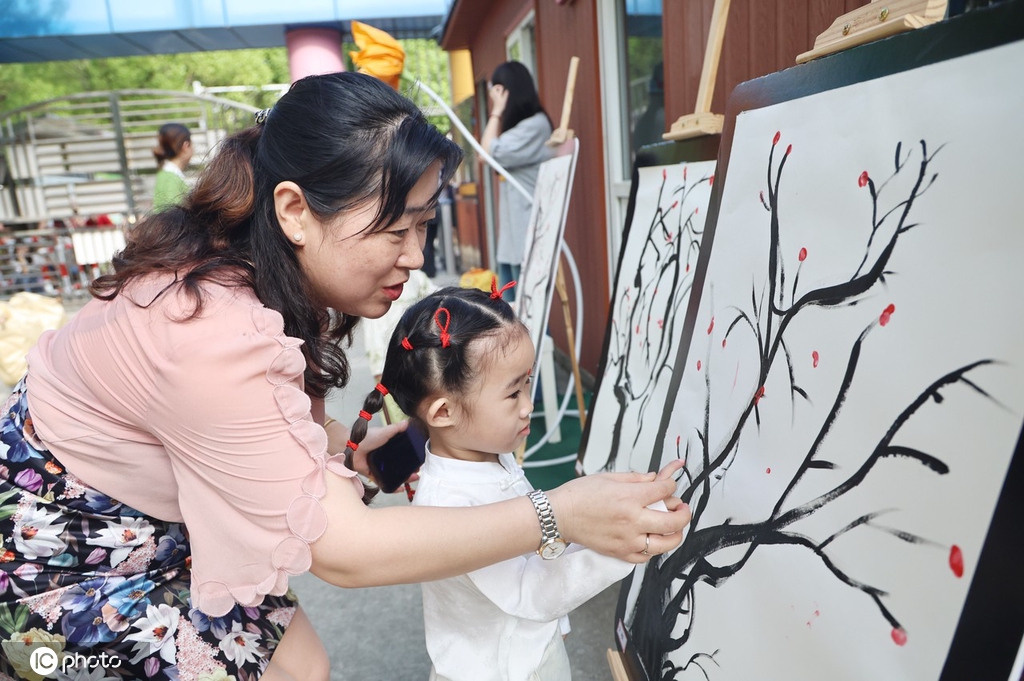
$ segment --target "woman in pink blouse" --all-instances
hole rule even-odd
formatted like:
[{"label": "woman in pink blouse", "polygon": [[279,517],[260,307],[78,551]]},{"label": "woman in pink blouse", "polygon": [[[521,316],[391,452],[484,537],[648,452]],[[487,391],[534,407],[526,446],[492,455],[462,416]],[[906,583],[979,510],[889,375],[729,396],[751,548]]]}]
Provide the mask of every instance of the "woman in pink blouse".
[{"label": "woman in pink blouse", "polygon": [[[357,471],[366,473],[365,453],[395,434],[400,425],[372,431],[349,462],[342,453],[349,433],[340,423],[324,427],[323,399],[330,389],[344,387],[350,372],[343,344],[360,317],[380,318],[400,295],[411,270],[421,267],[425,225],[462,155],[407,100],[371,76],[341,72],[300,80],[252,127],[225,140],[183,204],[146,218],[132,231],[112,273],[95,281],[92,300],[63,329],[45,334],[29,355],[29,371],[6,404],[0,427],[7,449],[0,458],[0,674],[32,677],[40,643],[73,657],[104,655],[107,677],[140,679],[328,679],[326,650],[288,589],[288,577],[310,571],[334,585],[353,587],[431,580],[460,574],[537,549],[542,534],[536,510],[525,498],[474,508],[372,508]],[[636,563],[677,545],[685,514],[660,513],[644,507],[673,492],[673,483],[639,475],[605,474],[572,481],[548,493],[563,538]]]}]

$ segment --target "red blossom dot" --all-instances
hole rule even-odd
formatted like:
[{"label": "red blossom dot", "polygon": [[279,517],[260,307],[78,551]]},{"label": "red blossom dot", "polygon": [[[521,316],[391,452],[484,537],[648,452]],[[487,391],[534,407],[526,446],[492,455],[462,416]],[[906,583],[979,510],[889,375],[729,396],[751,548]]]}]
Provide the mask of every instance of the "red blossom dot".
[{"label": "red blossom dot", "polygon": [[699,214],[699,206],[697,207],[695,207],[694,212],[695,214]]},{"label": "red blossom dot", "polygon": [[764,203],[764,193],[762,189],[759,193],[759,196],[762,203]]},{"label": "red blossom dot", "polygon": [[663,173],[662,171],[663,179],[663,180],[667,179],[667,169],[664,169],[663,167]]},{"label": "red blossom dot", "polygon": [[677,435],[676,442],[677,449],[679,447],[681,440],[681,436]]},{"label": "red blossom dot", "polygon": [[636,333],[639,334],[640,332],[640,326],[641,325],[637,324],[636,329]]},{"label": "red blossom dot", "polygon": [[683,180],[685,181],[687,178],[687,166],[683,166]]},{"label": "red blossom dot", "polygon": [[807,249],[805,248],[801,248],[798,255],[798,259],[801,263],[802,262],[806,259],[807,255]]},{"label": "red blossom dot", "polygon": [[722,343],[722,347],[725,348],[727,343],[727,339],[723,338]]},{"label": "red blossom dot", "polygon": [[697,360],[696,367],[698,371],[700,371],[702,367],[702,363],[701,360]]},{"label": "red blossom dot", "polygon": [[660,319],[657,321],[657,325],[659,329],[662,329],[663,327],[663,321],[664,320]]},{"label": "red blossom dot", "polygon": [[858,186],[863,187],[867,185],[869,180],[869,176],[867,171],[863,171],[860,175],[858,179]]},{"label": "red blossom dot", "polygon": [[951,548],[949,556],[949,563],[950,567],[957,578],[962,578],[964,571],[964,564],[962,551],[955,543]]},{"label": "red blossom dot", "polygon": [[812,354],[812,364],[815,369],[818,366],[819,362],[819,354],[817,351],[813,351]]},{"label": "red blossom dot", "polygon": [[781,137],[781,132],[777,131],[774,136],[772,144],[775,145],[780,141]]},{"label": "red blossom dot", "polygon": [[714,317],[712,317],[711,320],[710,324],[707,330],[707,334],[709,335],[711,334],[714,327]]},{"label": "red blossom dot", "polygon": [[713,185],[714,179],[715,179],[715,175],[713,173],[710,177],[709,175],[709,185]]},{"label": "red blossom dot", "polygon": [[679,203],[680,202],[676,201],[672,204],[671,208],[673,209],[677,208]]},{"label": "red blossom dot", "polygon": [[771,474],[771,468],[769,467],[767,468],[766,469],[766,474]]},{"label": "red blossom dot", "polygon": [[792,144],[791,144],[787,146],[786,155],[788,155],[791,153],[793,146],[792,148]]},{"label": "red blossom dot", "polygon": [[895,308],[894,304],[889,304],[882,313],[879,318],[879,322],[881,326],[885,326],[889,323],[891,316],[894,312]]},{"label": "red blossom dot", "polygon": [[907,641],[907,634],[903,629],[898,627],[893,627],[891,634],[892,639],[898,646],[904,646]]},{"label": "red blossom dot", "polygon": [[754,402],[756,406],[765,394],[765,389],[762,385],[757,392],[754,397]]},{"label": "red blossom dot", "polygon": [[685,272],[689,272],[690,268],[690,265],[688,264],[686,264],[685,268]]}]

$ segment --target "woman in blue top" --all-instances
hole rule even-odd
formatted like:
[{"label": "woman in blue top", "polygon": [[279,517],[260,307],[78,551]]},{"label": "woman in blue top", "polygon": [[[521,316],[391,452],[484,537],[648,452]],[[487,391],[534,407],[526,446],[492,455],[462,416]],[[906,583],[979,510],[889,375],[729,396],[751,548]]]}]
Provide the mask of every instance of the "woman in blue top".
[{"label": "woman in blue top", "polygon": [[[521,62],[509,61],[498,66],[493,73],[489,90],[490,113],[481,141],[483,148],[517,180],[532,196],[536,183],[540,164],[553,156],[553,150],[545,145],[553,130],[550,119],[541,104],[531,74]],[[531,209],[531,201],[503,181],[500,186],[499,199],[497,262],[501,286],[518,278],[526,247],[525,240]],[[515,299],[510,290],[508,298]]]}]

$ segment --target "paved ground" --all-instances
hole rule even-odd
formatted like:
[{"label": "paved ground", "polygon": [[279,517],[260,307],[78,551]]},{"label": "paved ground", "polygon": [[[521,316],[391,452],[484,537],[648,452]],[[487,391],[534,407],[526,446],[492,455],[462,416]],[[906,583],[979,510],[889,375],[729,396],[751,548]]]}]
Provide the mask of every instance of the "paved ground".
[{"label": "paved ground", "polygon": [[[420,590],[418,584],[350,590],[333,587],[308,574],[292,581],[293,588],[325,643],[332,661],[332,681],[426,681],[431,667],[424,644]],[[575,681],[612,681],[612,676],[605,658],[606,649],[613,647],[613,622],[618,590],[617,584],[569,615],[573,631],[566,640]],[[354,372],[348,389],[327,402],[327,415],[350,424],[358,413],[363,398],[375,385],[363,355],[359,332],[349,355]],[[408,504],[404,494],[378,495],[374,503]]]}]

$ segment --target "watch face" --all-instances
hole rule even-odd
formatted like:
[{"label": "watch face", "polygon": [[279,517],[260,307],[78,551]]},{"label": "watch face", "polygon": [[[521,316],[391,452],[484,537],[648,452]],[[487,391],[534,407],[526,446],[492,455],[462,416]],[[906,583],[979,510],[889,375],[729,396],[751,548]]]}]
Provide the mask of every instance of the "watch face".
[{"label": "watch face", "polygon": [[561,539],[553,539],[543,545],[540,549],[539,553],[543,559],[548,560],[556,558],[564,552],[566,545]]}]

